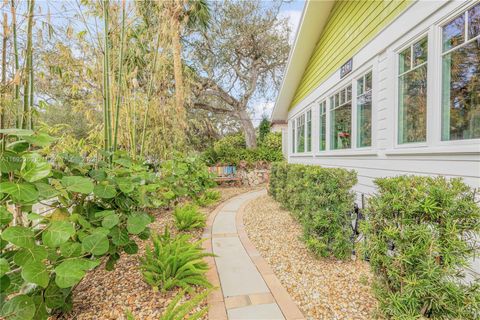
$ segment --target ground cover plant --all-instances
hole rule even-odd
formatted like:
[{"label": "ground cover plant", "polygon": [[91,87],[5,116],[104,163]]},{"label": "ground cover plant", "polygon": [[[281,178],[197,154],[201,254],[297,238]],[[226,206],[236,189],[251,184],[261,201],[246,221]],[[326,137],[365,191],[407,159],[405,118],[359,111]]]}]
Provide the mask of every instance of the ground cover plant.
[{"label": "ground cover plant", "polygon": [[201,213],[195,205],[191,204],[186,204],[178,206],[174,209],[175,225],[179,231],[187,231],[191,230],[205,227],[206,217],[203,213]]},{"label": "ground cover plant", "polygon": [[352,237],[351,219],[350,215],[354,207],[354,195],[351,190],[357,181],[355,172],[336,168],[324,168],[313,166],[290,164],[279,162],[272,165],[269,189],[270,195],[286,208],[293,212],[302,224],[304,231],[304,239],[308,247],[319,256],[332,256],[342,259],[349,257],[353,248]]},{"label": "ground cover plant", "polygon": [[206,207],[214,204],[220,200],[221,196],[219,191],[215,190],[206,190],[203,194],[196,199],[195,203],[202,207]]},{"label": "ground cover plant", "polygon": [[189,234],[180,234],[173,237],[166,228],[164,234],[152,234],[151,239],[153,247],[147,246],[145,254],[141,259],[141,268],[145,281],[156,290],[167,291],[178,287],[188,291],[192,291],[194,286],[199,286],[210,289],[211,285],[207,280],[205,274],[208,270],[208,265],[202,258],[211,255],[204,252],[200,241],[191,243]]},{"label": "ground cover plant", "polygon": [[441,177],[399,176],[401,177],[377,179],[378,193],[370,198],[367,213],[368,218],[363,227],[366,239],[363,250],[368,257],[376,276],[375,291],[382,312],[387,318],[400,319],[428,318],[437,319],[477,319],[480,314],[480,284],[464,278],[471,259],[478,254],[478,235],[480,231],[480,209],[475,199],[475,193],[459,179],[448,179]]}]

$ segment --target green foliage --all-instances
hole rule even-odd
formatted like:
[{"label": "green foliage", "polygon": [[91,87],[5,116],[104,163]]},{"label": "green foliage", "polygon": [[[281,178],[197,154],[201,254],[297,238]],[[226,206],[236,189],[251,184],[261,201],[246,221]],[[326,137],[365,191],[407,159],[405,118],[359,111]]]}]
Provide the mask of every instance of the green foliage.
[{"label": "green foliage", "polygon": [[208,165],[227,164],[237,165],[241,162],[246,162],[246,164],[251,165],[259,161],[274,162],[283,160],[281,133],[266,133],[262,140],[259,143],[258,147],[254,149],[247,149],[244,136],[241,134],[237,134],[229,135],[215,142],[212,148],[208,149],[203,153],[203,157]]},{"label": "green foliage", "polygon": [[480,231],[480,209],[475,202],[475,193],[459,179],[448,180],[442,177],[399,176],[401,177],[377,179],[378,193],[370,198],[367,212],[368,218],[362,227],[366,237],[363,251],[368,256],[375,275],[375,292],[380,304],[380,309],[386,317],[396,319],[416,319],[421,318],[444,319],[478,319],[480,312],[480,284],[476,282],[468,284],[463,278],[470,259],[478,254],[478,248],[475,240]]},{"label": "green foliage", "polygon": [[204,161],[199,156],[191,156],[185,157],[177,156],[172,159],[162,162],[160,166],[161,186],[160,190],[161,190],[160,196],[164,201],[168,202],[174,199],[187,197],[195,199],[206,190],[216,185]]},{"label": "green foliage", "polygon": [[270,133],[270,128],[271,124],[267,117],[263,117],[259,125],[258,129],[259,133],[259,137],[258,141],[261,143],[262,143],[267,135],[268,134]]},{"label": "green foliage", "polygon": [[[191,313],[195,310],[200,303],[205,300],[210,292],[210,290],[205,290],[201,293],[195,295],[188,301],[182,304],[179,302],[185,298],[185,289],[176,295],[176,296],[170,303],[166,310],[159,319],[162,320],[194,320],[201,319],[207,313],[208,309],[207,307],[202,308],[198,311],[192,314]],[[192,315],[188,316],[190,314]]]},{"label": "green foliage", "polygon": [[177,206],[174,211],[175,223],[176,227],[181,231],[186,231],[205,227],[206,218],[204,214],[199,211],[197,207],[191,204],[186,204],[181,206]]},{"label": "green foliage", "polygon": [[[82,280],[87,272],[100,264],[101,259],[106,259],[106,269],[113,269],[122,252],[133,255],[138,251],[137,238],[147,240],[151,232],[148,225],[154,220],[144,209],[170,205],[178,197],[190,197],[195,198],[209,188],[213,183],[206,167],[198,158],[186,158],[164,163],[159,174],[151,171],[147,166],[130,158],[122,152],[103,154],[104,158],[112,161],[103,161],[97,156],[86,163],[82,155],[70,151],[62,153],[49,153],[48,144],[57,141],[44,133],[35,133],[29,130],[7,130],[0,131],[11,141],[1,155],[0,214],[0,316],[6,319],[46,319],[50,313],[71,310],[73,288]],[[40,214],[33,212],[33,207],[40,201],[50,209]],[[189,272],[190,264],[175,272],[184,276]],[[193,282],[197,281],[200,276],[192,276]],[[51,158],[45,161],[45,153]],[[15,211],[11,214],[7,207]],[[201,264],[194,266],[201,268]]]},{"label": "green foliage", "polygon": [[220,200],[221,196],[219,191],[215,190],[206,190],[201,196],[196,199],[196,204],[202,207],[206,207],[216,203]]},{"label": "green foliage", "polygon": [[182,288],[186,290],[192,290],[191,286],[195,285],[209,288],[211,285],[206,279],[205,274],[208,270],[208,265],[202,258],[210,255],[204,252],[199,242],[190,243],[190,235],[182,234],[172,237],[166,228],[163,235],[155,234],[151,237],[153,248],[147,246],[144,257],[141,260],[141,267],[144,280],[156,290],[166,291],[176,287]]},{"label": "green foliage", "polygon": [[316,166],[297,165],[281,162],[272,164],[269,190],[270,194],[286,208],[293,212],[302,224],[304,231],[304,239],[308,247],[316,254],[320,256],[334,256],[341,259],[347,258],[350,254],[352,247],[350,239],[352,232],[350,225],[351,221],[349,213],[353,210],[354,196],[351,189],[357,180],[355,172],[336,168],[323,168]]}]

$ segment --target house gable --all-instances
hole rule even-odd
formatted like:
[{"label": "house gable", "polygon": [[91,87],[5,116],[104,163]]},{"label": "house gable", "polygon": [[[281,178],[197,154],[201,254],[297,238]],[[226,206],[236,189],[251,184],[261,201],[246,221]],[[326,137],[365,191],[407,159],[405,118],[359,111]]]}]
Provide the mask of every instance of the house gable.
[{"label": "house gable", "polygon": [[361,1],[337,1],[334,6],[331,12],[327,23],[303,74],[301,82],[297,88],[289,109],[291,109],[323,82],[327,78],[336,71],[386,26],[402,13],[413,1],[407,0],[390,1],[386,0],[380,1],[373,1],[363,0]]}]

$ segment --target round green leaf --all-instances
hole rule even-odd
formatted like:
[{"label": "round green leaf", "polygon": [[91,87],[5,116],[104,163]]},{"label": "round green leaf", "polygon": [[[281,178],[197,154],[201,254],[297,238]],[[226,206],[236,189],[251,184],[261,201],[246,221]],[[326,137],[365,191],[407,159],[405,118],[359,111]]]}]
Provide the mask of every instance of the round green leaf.
[{"label": "round green leaf", "polygon": [[52,137],[45,133],[38,133],[33,135],[27,136],[25,136],[22,138],[31,144],[34,145],[41,147],[49,146],[52,142],[56,140],[54,137]]},{"label": "round green leaf", "polygon": [[8,241],[17,246],[23,248],[33,248],[35,244],[34,241],[34,233],[31,229],[21,226],[12,226],[4,230],[1,235],[4,240]]},{"label": "round green leaf", "polygon": [[20,137],[30,136],[34,134],[35,133],[31,130],[27,129],[9,128],[6,128],[8,129],[1,129],[0,132],[1,134],[8,135],[12,135]]},{"label": "round green leaf", "polygon": [[0,277],[0,293],[5,292],[9,287],[11,283],[10,277],[7,275],[2,276],[4,277]]},{"label": "round green leaf", "polygon": [[35,245],[31,248],[24,248],[18,251],[14,256],[14,262],[19,266],[23,266],[28,263],[31,262],[40,262],[45,259],[47,258],[48,254],[47,250],[42,246]]},{"label": "round green leaf", "polygon": [[0,171],[4,173],[7,173],[12,172],[16,170],[20,170],[20,169],[22,165],[22,158],[16,153],[12,151],[3,151],[0,155]]},{"label": "round green leaf", "polygon": [[107,216],[103,218],[102,225],[104,227],[110,229],[117,225],[119,222],[119,218],[117,214],[110,214],[112,215],[107,215]]},{"label": "round green leaf", "polygon": [[55,269],[56,276],[55,277],[55,282],[59,288],[68,288],[73,286],[82,280],[85,275],[85,272],[78,261],[75,259],[71,260],[67,260],[58,265]]},{"label": "round green leaf", "polygon": [[63,257],[71,257],[78,256],[82,254],[82,247],[80,243],[76,242],[67,242],[60,245],[60,251]]},{"label": "round green leaf", "polygon": [[33,300],[31,297],[24,295],[18,295],[6,302],[3,306],[1,310],[0,315],[7,320],[29,320],[33,318],[35,314],[35,305]]},{"label": "round green leaf", "polygon": [[39,194],[37,190],[34,185],[25,183],[2,182],[4,183],[0,183],[0,193],[4,193],[9,194],[13,198],[15,202],[23,203],[27,203],[35,201],[38,197]]},{"label": "round green leaf", "polygon": [[113,227],[110,232],[110,237],[111,235],[113,244],[117,245],[118,246],[124,245],[128,243],[130,239],[128,234],[126,230],[118,228],[119,227]]},{"label": "round green leaf", "polygon": [[43,199],[49,199],[54,197],[58,195],[59,193],[59,191],[54,188],[50,185],[46,183],[41,182],[37,182],[36,181],[35,186],[39,193],[39,197]]},{"label": "round green leaf", "polygon": [[138,251],[138,245],[133,241],[132,241],[125,245],[124,250],[127,254],[136,254]]},{"label": "round green leaf", "polygon": [[4,258],[0,258],[0,277],[1,277],[5,274],[10,271],[10,267],[8,261]]},{"label": "round green leaf", "polygon": [[43,263],[39,262],[35,262],[31,261],[23,266],[21,274],[22,278],[27,282],[36,284],[44,288],[47,287],[49,280],[49,275],[47,271],[46,267]]},{"label": "round green leaf", "polygon": [[36,153],[29,153],[31,154],[26,154],[22,156],[23,160],[22,166],[20,172],[21,177],[25,179],[26,181],[30,182],[34,182],[42,179],[50,175],[51,169],[51,165],[40,155]]},{"label": "round green leaf", "polygon": [[131,180],[130,178],[122,177],[117,177],[116,176],[115,181],[122,192],[127,194],[133,191],[134,189],[134,184]]},{"label": "round green leaf", "polygon": [[145,213],[135,213],[128,217],[127,222],[127,229],[129,233],[134,234],[138,234],[145,230],[146,226],[151,222],[150,217]]},{"label": "round green leaf", "polygon": [[111,185],[107,185],[99,184],[94,186],[94,190],[93,191],[94,195],[100,198],[110,199],[111,198],[115,197],[116,193],[117,193],[115,187]]},{"label": "round green leaf", "polygon": [[90,177],[97,181],[102,181],[106,179],[107,178],[107,174],[106,174],[105,170],[101,169],[96,170],[94,169],[89,172]]},{"label": "round green leaf", "polygon": [[65,221],[53,221],[43,233],[42,236],[43,243],[49,247],[57,247],[68,240],[72,236],[75,234],[75,230],[74,226],[71,222]]},{"label": "round green leaf", "polygon": [[82,239],[82,246],[84,251],[89,252],[90,252],[95,255],[101,255],[107,252],[109,248],[109,243],[108,239],[106,235],[102,233],[94,233],[94,234],[87,236],[86,237]]},{"label": "round green leaf", "polygon": [[93,192],[94,185],[92,181],[88,178],[80,176],[64,176],[61,180],[62,185],[69,191],[87,194]]},{"label": "round green leaf", "polygon": [[62,289],[57,286],[54,282],[50,282],[49,286],[45,289],[44,295],[45,303],[48,308],[52,308],[52,309],[61,307],[65,302],[66,299],[70,293],[70,290],[66,289]]}]

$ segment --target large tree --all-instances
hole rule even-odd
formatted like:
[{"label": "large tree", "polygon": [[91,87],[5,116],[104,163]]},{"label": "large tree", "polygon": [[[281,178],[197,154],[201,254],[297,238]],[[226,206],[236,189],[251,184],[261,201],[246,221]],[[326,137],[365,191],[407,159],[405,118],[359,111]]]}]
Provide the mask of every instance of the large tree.
[{"label": "large tree", "polygon": [[248,149],[256,147],[256,138],[255,131],[249,111],[254,100],[270,97],[278,90],[280,79],[288,57],[289,47],[288,39],[290,30],[287,19],[279,16],[281,2],[247,1],[228,1],[213,3],[212,17],[209,28],[201,32],[191,40],[190,52],[192,65],[198,76],[198,87],[194,107],[204,109],[214,113],[230,115],[235,118],[241,123]]}]

